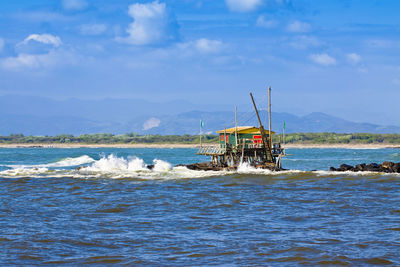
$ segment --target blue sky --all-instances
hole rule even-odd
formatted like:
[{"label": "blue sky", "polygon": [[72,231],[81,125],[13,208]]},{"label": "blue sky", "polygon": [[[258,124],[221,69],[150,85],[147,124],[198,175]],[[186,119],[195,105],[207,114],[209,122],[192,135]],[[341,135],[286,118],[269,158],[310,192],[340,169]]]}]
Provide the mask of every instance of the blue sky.
[{"label": "blue sky", "polygon": [[248,108],[250,102],[247,92],[252,91],[261,100],[268,84],[273,87],[274,110],[302,115],[316,110],[356,121],[369,121],[381,124],[400,124],[398,100],[400,96],[400,1],[380,0],[359,1],[263,0],[173,0],[167,1],[83,0],[0,1],[0,95],[13,94],[43,96],[59,99],[74,97],[88,99],[111,97],[118,98],[140,98],[156,101],[183,99],[196,103],[235,104]]}]

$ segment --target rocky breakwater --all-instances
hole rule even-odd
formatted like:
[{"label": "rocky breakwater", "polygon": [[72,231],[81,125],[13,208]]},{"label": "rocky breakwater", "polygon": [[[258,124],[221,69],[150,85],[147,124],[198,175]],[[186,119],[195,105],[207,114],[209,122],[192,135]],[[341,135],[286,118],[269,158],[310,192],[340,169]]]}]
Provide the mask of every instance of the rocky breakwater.
[{"label": "rocky breakwater", "polygon": [[216,166],[214,165],[210,162],[200,162],[202,163],[186,164],[180,164],[175,166],[178,167],[185,167],[191,170],[202,171],[217,171],[228,170],[232,170],[236,169],[236,168],[225,166]]},{"label": "rocky breakwater", "polygon": [[400,163],[388,162],[390,161],[386,161],[381,164],[374,163],[366,164],[364,163],[353,166],[347,164],[343,164],[338,168],[330,167],[330,171],[337,171],[342,172],[346,171],[359,172],[369,171],[367,172],[374,172],[395,173],[400,173]]}]

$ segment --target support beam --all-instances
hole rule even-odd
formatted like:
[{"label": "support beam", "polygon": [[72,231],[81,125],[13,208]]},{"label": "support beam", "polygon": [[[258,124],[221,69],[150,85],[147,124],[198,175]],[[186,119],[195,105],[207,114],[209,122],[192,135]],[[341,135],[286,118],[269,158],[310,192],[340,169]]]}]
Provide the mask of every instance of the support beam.
[{"label": "support beam", "polygon": [[238,140],[237,129],[237,106],[235,106],[235,146],[239,145],[238,144]]},{"label": "support beam", "polygon": [[274,158],[273,158],[269,140],[267,140],[264,128],[261,121],[258,110],[253,97],[252,93],[250,93],[251,98],[254,106],[255,110],[259,123],[259,127],[263,143],[263,146],[267,157],[267,161],[270,162],[274,162]]},{"label": "support beam", "polygon": [[271,86],[269,86],[269,91],[268,89],[269,97],[268,111],[269,117],[269,140],[270,144],[269,147],[272,148],[272,138],[271,131],[272,133],[271,128]]}]

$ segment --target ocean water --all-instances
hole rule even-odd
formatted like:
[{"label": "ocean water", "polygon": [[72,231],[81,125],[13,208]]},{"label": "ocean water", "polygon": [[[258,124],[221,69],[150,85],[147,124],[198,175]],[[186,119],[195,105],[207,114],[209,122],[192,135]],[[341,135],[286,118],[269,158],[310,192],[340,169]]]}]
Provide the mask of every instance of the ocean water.
[{"label": "ocean water", "polygon": [[[400,174],[327,172],[330,166],[338,167],[342,163],[352,164],[388,161],[400,162],[400,149],[287,149],[289,155],[282,164],[291,171],[275,173],[243,166],[236,172],[213,172],[191,171],[175,164],[207,161],[207,157],[195,156],[196,149],[116,149],[107,148],[87,149],[18,148],[0,150],[0,265],[36,265],[41,264],[58,265],[109,264],[154,266],[175,265],[183,266],[224,265],[247,265],[286,266],[309,265],[386,265],[400,266]],[[146,164],[155,164],[154,171],[146,170]]]}]

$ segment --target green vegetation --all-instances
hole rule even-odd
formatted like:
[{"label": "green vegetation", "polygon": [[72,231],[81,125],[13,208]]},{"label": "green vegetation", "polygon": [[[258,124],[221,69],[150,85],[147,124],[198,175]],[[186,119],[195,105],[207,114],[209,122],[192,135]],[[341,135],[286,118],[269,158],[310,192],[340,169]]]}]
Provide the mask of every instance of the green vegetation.
[{"label": "green vegetation", "polygon": [[[349,134],[327,133],[295,133],[291,134],[286,134],[285,139],[286,143],[290,143],[313,144],[400,144],[400,134],[379,134],[359,133]],[[279,141],[277,140],[283,136],[276,135],[274,137],[274,141]]]},{"label": "green vegetation", "polygon": [[[133,133],[128,134],[115,135],[111,134],[86,134],[77,136],[69,135],[45,136],[25,136],[21,134],[14,134],[7,136],[0,136],[0,144],[50,144],[55,143],[78,144],[167,144],[171,143],[176,144],[199,144],[199,135],[140,135]],[[380,144],[400,144],[400,134],[374,134],[362,133],[348,134],[326,133],[292,133],[285,136],[286,143],[293,144]],[[205,135],[201,138],[203,143],[217,143],[219,139],[216,135]],[[274,135],[274,142],[279,141],[280,135]]]},{"label": "green vegetation", "polygon": [[[169,135],[165,136],[159,135],[140,135],[133,133],[116,135],[110,134],[86,134],[77,136],[69,135],[45,136],[25,136],[21,134],[14,134],[7,136],[0,136],[0,144],[50,144],[55,143],[78,144],[166,144],[170,143],[179,144],[194,144],[199,143],[199,135]],[[213,135],[202,135],[202,143],[214,143],[218,142],[217,136]]]}]

